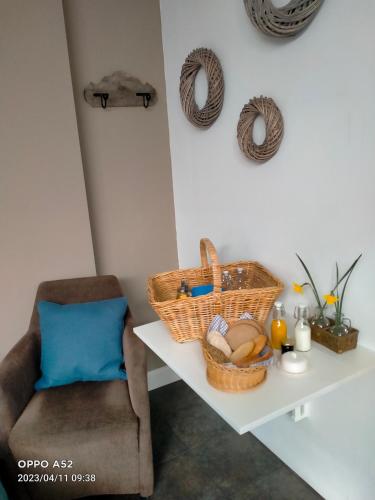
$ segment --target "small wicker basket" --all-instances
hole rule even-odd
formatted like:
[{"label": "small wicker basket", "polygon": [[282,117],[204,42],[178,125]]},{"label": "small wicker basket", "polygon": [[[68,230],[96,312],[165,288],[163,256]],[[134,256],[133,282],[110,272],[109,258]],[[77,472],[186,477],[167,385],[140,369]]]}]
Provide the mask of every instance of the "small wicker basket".
[{"label": "small wicker basket", "polygon": [[331,333],[330,328],[335,323],[330,318],[330,327],[326,328],[321,328],[311,325],[311,335],[313,340],[317,342],[331,350],[339,354],[356,348],[357,344],[359,331],[352,327],[349,330],[349,334],[341,336],[337,336]]},{"label": "small wicker basket", "polygon": [[[237,368],[218,361],[218,360],[206,340],[207,339],[202,339],[202,346],[203,352],[207,365],[207,369],[206,374],[208,382],[216,389],[226,392],[243,392],[249,390],[263,382],[266,378],[267,368],[266,366],[251,366],[248,368]],[[256,360],[258,363],[269,359],[274,355],[271,349],[266,355]]]},{"label": "small wicker basket", "polygon": [[[216,314],[221,314],[229,321],[237,320],[243,312],[249,311],[259,323],[264,323],[275,300],[283,288],[283,284],[258,262],[248,261],[241,261],[223,265],[219,264],[216,250],[210,239],[201,239],[200,244],[200,250],[202,267],[162,273],[150,277],[148,281],[148,296],[150,304],[158,315],[166,324],[175,340],[179,342],[191,341],[202,338],[206,333],[209,323]],[[221,279],[222,271],[227,270],[232,274],[238,266],[244,268],[248,277],[248,288],[240,290],[221,291]],[[187,279],[191,287],[207,284],[213,284],[214,290],[209,294],[182,300],[176,299],[176,291],[182,279]],[[208,254],[212,265],[208,264]]]}]

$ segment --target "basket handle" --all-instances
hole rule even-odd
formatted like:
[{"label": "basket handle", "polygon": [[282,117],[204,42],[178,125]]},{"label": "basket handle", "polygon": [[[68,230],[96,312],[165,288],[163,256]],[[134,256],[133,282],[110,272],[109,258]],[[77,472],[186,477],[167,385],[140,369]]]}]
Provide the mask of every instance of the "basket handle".
[{"label": "basket handle", "polygon": [[208,256],[210,258],[213,275],[213,293],[221,293],[221,272],[219,266],[218,258],[216,249],[210,239],[206,238],[202,238],[200,241],[200,251],[202,267],[209,267]]}]

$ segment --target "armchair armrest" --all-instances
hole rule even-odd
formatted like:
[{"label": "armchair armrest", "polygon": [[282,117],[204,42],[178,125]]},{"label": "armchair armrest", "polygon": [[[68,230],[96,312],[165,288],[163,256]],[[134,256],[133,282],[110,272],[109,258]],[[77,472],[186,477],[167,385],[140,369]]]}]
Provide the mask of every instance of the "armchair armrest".
[{"label": "armchair armrest", "polygon": [[149,401],[147,381],[147,364],[146,349],[144,343],[133,333],[134,320],[129,309],[126,318],[126,326],[124,332],[124,354],[130,397],[133,409],[136,414],[140,419],[144,418],[149,419],[150,415],[149,408]]},{"label": "armchair armrest", "polygon": [[7,443],[9,434],[15,423],[34,393],[34,384],[39,375],[40,340],[36,331],[28,331],[10,351],[0,364],[0,456],[7,451],[8,447]]},{"label": "armchair armrest", "polygon": [[153,466],[151,436],[149,398],[147,380],[147,367],[146,348],[142,341],[134,334],[133,330],[134,322],[129,308],[126,320],[126,326],[124,332],[124,352],[130,398],[133,409],[139,420],[139,436],[140,492],[141,496],[148,497],[152,495],[153,491]]}]

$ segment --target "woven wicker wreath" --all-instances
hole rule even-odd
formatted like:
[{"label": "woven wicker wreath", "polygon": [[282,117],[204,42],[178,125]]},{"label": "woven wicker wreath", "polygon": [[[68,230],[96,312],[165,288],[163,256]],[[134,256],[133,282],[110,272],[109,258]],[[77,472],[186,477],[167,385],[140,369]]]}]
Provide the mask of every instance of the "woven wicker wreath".
[{"label": "woven wicker wreath", "polygon": [[[239,146],[242,152],[250,159],[260,162],[265,162],[274,156],[278,150],[282,140],[284,128],[283,123],[283,119],[280,110],[272,99],[262,96],[258,98],[254,97],[243,108],[241,112],[237,128],[237,137]],[[258,116],[262,116],[265,122],[266,132],[266,137],[263,144],[259,145],[253,142],[253,129],[255,121]]]},{"label": "woven wicker wreath", "polygon": [[259,30],[268,35],[279,37],[289,37],[294,36],[310,24],[322,4],[324,0],[290,0],[285,6],[277,8],[273,5],[272,0],[244,0],[244,4],[248,15],[253,23]]},{"label": "woven wicker wreath", "polygon": [[[180,97],[182,108],[188,120],[194,125],[200,128],[208,128],[216,121],[222,109],[224,96],[224,80],[221,65],[217,57],[212,50],[204,48],[198,48],[191,52],[187,57],[182,67],[180,79]],[[195,79],[197,74],[201,67],[206,71],[208,86],[208,94],[206,102],[203,108],[200,110],[195,101]]]}]

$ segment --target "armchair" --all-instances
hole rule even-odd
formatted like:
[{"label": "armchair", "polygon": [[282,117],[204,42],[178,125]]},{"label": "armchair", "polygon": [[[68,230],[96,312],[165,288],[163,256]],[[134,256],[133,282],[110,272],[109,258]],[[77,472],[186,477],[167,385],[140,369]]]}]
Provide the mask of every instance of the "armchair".
[{"label": "armchair", "polygon": [[[118,280],[113,276],[102,276],[45,282],[39,286],[28,332],[15,346],[0,364],[0,463],[6,470],[6,475],[18,489],[15,499],[59,500],[77,498],[92,495],[117,494],[139,494],[144,497],[151,496],[153,489],[153,473],[146,358],[144,344],[133,334],[133,319],[128,308],[123,339],[127,377],[127,381],[117,380],[106,382],[82,382],[49,389],[35,393],[34,384],[40,375],[40,341],[39,320],[36,305],[42,299],[62,304],[102,300],[123,296]],[[17,474],[28,474],[34,473],[45,474],[55,479],[40,483],[17,483]],[[20,470],[17,466],[19,460],[44,460],[43,465]],[[64,460],[72,467],[61,468]]]}]

